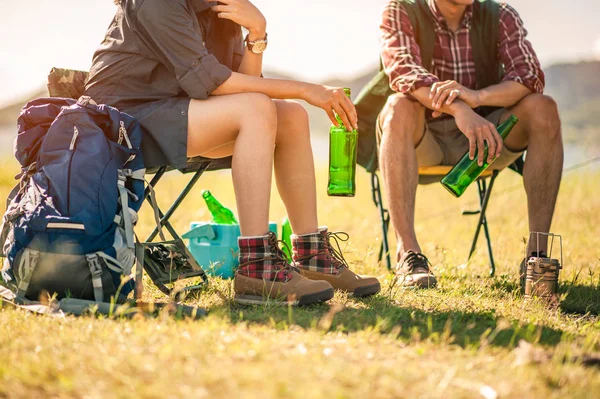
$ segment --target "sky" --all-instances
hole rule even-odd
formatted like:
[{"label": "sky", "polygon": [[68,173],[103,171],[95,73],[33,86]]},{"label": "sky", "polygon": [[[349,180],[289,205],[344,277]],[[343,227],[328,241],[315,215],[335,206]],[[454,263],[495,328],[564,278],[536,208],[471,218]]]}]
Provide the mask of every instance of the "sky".
[{"label": "sky", "polygon": [[[389,0],[253,0],[254,4],[262,11],[268,21],[269,45],[264,57],[265,68],[289,74],[300,79],[318,82],[333,77],[344,79],[352,77],[378,65],[378,29],[382,8]],[[88,70],[90,66],[93,52],[101,41],[115,11],[113,0],[0,0],[0,107],[38,90],[44,83],[51,66]],[[520,13],[530,34],[530,38],[544,66],[558,62],[600,58],[600,0],[508,0]]]}]

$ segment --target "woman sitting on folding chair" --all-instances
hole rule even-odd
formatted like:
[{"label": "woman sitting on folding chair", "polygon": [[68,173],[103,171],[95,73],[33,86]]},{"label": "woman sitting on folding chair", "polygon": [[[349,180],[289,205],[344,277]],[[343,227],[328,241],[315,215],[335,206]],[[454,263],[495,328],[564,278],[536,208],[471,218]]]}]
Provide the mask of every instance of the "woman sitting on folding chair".
[{"label": "woman sitting on folding chair", "polygon": [[[98,103],[108,104],[136,117],[145,130],[144,156],[147,167],[162,165],[185,168],[188,158],[200,156],[211,159],[232,156],[232,173],[242,236],[239,240],[239,268],[235,278],[235,299],[242,303],[263,303],[268,300],[302,305],[330,300],[336,288],[355,296],[374,295],[381,287],[376,278],[356,276],[349,268],[341,253],[333,248],[337,235],[317,226],[315,176],[307,113],[301,105],[287,99],[302,99],[325,110],[334,124],[336,112],[346,126],[357,127],[357,111],[342,89],[294,81],[261,78],[262,54],[267,45],[266,21],[260,11],[248,0],[223,0],[216,2],[201,0],[116,0],[118,10],[102,44],[95,54],[85,92]],[[289,265],[274,235],[268,231],[270,187],[273,165],[278,189],[287,210],[294,233],[292,239],[294,266]],[[249,32],[243,41],[241,26]]]}]

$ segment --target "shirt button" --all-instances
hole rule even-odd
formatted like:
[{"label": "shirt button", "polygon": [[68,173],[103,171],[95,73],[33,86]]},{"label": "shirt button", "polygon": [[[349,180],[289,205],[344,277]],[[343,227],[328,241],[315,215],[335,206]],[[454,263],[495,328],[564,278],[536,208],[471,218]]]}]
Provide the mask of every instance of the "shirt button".
[{"label": "shirt button", "polygon": [[192,67],[195,67],[199,65],[199,61],[197,60],[196,60],[192,62]]},{"label": "shirt button", "polygon": [[181,115],[184,116],[186,115],[186,111],[181,111]]}]

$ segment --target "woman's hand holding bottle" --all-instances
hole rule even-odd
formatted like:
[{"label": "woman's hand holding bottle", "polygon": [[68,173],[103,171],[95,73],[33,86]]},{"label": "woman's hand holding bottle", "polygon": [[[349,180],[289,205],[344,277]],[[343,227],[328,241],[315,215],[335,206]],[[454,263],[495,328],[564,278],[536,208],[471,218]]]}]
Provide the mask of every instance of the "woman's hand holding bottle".
[{"label": "woman's hand holding bottle", "polygon": [[334,125],[338,126],[339,124],[334,115],[337,114],[348,131],[358,128],[358,119],[356,110],[351,100],[346,95],[342,88],[319,85],[310,85],[303,98],[307,102],[312,105],[323,109],[327,114]]}]

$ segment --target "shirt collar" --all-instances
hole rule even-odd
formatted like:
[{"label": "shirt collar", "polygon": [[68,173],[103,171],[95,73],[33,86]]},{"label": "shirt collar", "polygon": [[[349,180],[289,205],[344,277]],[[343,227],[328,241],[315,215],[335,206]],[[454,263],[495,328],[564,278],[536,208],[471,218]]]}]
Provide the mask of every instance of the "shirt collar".
[{"label": "shirt collar", "polygon": [[211,6],[210,1],[206,0],[191,0],[192,4],[194,8],[194,11],[198,13],[210,8]]},{"label": "shirt collar", "polygon": [[[436,0],[428,0],[429,7],[432,13],[438,24],[447,28],[447,24],[445,18],[440,11],[435,1]],[[472,20],[473,12],[473,5],[469,5],[466,9],[461,22],[461,26],[465,26],[469,28]]]}]

